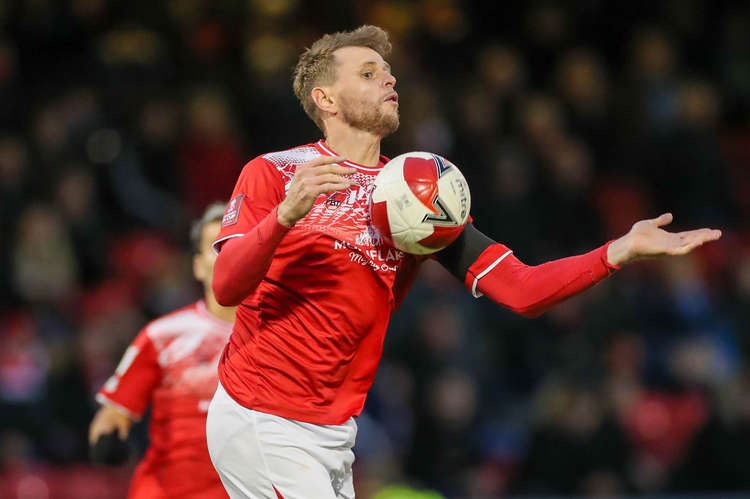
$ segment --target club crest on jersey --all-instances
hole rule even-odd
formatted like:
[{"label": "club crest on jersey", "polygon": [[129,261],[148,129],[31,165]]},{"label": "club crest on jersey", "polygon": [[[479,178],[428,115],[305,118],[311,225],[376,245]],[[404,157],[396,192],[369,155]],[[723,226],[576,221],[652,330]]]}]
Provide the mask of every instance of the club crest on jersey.
[{"label": "club crest on jersey", "polygon": [[241,206],[246,194],[241,194],[231,199],[227,206],[224,216],[223,216],[221,225],[224,227],[236,224],[238,222]]}]

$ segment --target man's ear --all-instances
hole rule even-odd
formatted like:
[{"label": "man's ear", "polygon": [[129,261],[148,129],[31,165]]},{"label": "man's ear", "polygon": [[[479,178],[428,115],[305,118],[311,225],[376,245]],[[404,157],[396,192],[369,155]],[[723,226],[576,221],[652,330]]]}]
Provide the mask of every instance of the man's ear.
[{"label": "man's ear", "polygon": [[196,280],[202,283],[205,276],[205,272],[200,260],[201,256],[200,254],[195,254],[192,261],[193,267],[193,274]]},{"label": "man's ear", "polygon": [[329,88],[315,87],[312,91],[311,96],[316,105],[322,112],[334,115],[338,113],[338,107],[334,98]]}]

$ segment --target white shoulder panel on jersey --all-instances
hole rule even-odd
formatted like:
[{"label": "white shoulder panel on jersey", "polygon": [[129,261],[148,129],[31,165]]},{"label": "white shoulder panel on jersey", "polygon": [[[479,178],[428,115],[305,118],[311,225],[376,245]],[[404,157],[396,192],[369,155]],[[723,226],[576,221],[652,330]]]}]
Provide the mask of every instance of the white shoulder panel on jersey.
[{"label": "white shoulder panel on jersey", "polygon": [[285,191],[288,191],[289,186],[294,174],[296,166],[311,160],[322,154],[313,146],[300,146],[289,150],[267,153],[261,157],[271,162],[281,173],[284,177],[285,187]]},{"label": "white shoulder panel on jersey", "polygon": [[157,319],[147,326],[146,333],[151,340],[158,354],[158,361],[160,365],[165,366],[189,355],[199,346],[208,333],[216,328],[215,324],[198,313],[193,306],[172,313]]},{"label": "white shoulder panel on jersey", "polygon": [[154,320],[146,326],[146,333],[155,344],[162,343],[165,341],[169,341],[172,337],[192,328],[191,325],[197,324],[204,322],[204,318],[198,314],[194,305],[177,310]]}]

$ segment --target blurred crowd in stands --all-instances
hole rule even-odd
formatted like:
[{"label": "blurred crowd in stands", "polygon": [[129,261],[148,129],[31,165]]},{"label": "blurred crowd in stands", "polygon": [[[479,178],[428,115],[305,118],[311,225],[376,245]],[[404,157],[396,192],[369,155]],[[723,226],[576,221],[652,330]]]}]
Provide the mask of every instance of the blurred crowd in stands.
[{"label": "blurred crowd in stands", "polygon": [[[421,149],[447,156],[463,170],[471,186],[475,224],[530,264],[586,251],[626,232],[634,221],[672,211],[676,228],[712,227],[724,230],[724,238],[686,258],[638,263],[536,320],[524,319],[471,295],[438,265],[427,264],[411,294],[392,321],[381,366],[359,426],[356,469],[359,494],[364,499],[395,483],[454,497],[480,498],[507,495],[578,495],[750,491],[750,112],[750,3],[717,0],[468,2],[453,0],[304,1],[300,0],[187,0],[156,2],[0,0],[0,497],[123,497],[129,470],[88,467],[86,429],[96,406],[92,396],[113,370],[125,347],[146,321],[200,297],[201,290],[191,277],[187,225],[210,202],[227,198],[244,163],[256,155],[317,140],[320,134],[293,97],[289,75],[300,51],[323,33],[370,23],[388,29],[394,43],[393,66],[401,103],[401,129],[383,143],[386,156]],[[143,450],[145,431],[132,444]]]}]

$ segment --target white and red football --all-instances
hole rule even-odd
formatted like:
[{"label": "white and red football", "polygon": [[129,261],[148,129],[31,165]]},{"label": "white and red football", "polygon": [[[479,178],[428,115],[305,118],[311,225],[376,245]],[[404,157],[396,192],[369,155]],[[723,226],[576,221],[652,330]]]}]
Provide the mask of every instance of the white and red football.
[{"label": "white and red football", "polygon": [[431,254],[447,246],[459,236],[468,220],[471,202],[469,188],[465,178],[455,165],[438,155],[425,152],[410,152],[396,157],[387,163],[376,177],[370,201],[370,211],[373,226],[386,241],[396,248],[411,254]]}]

